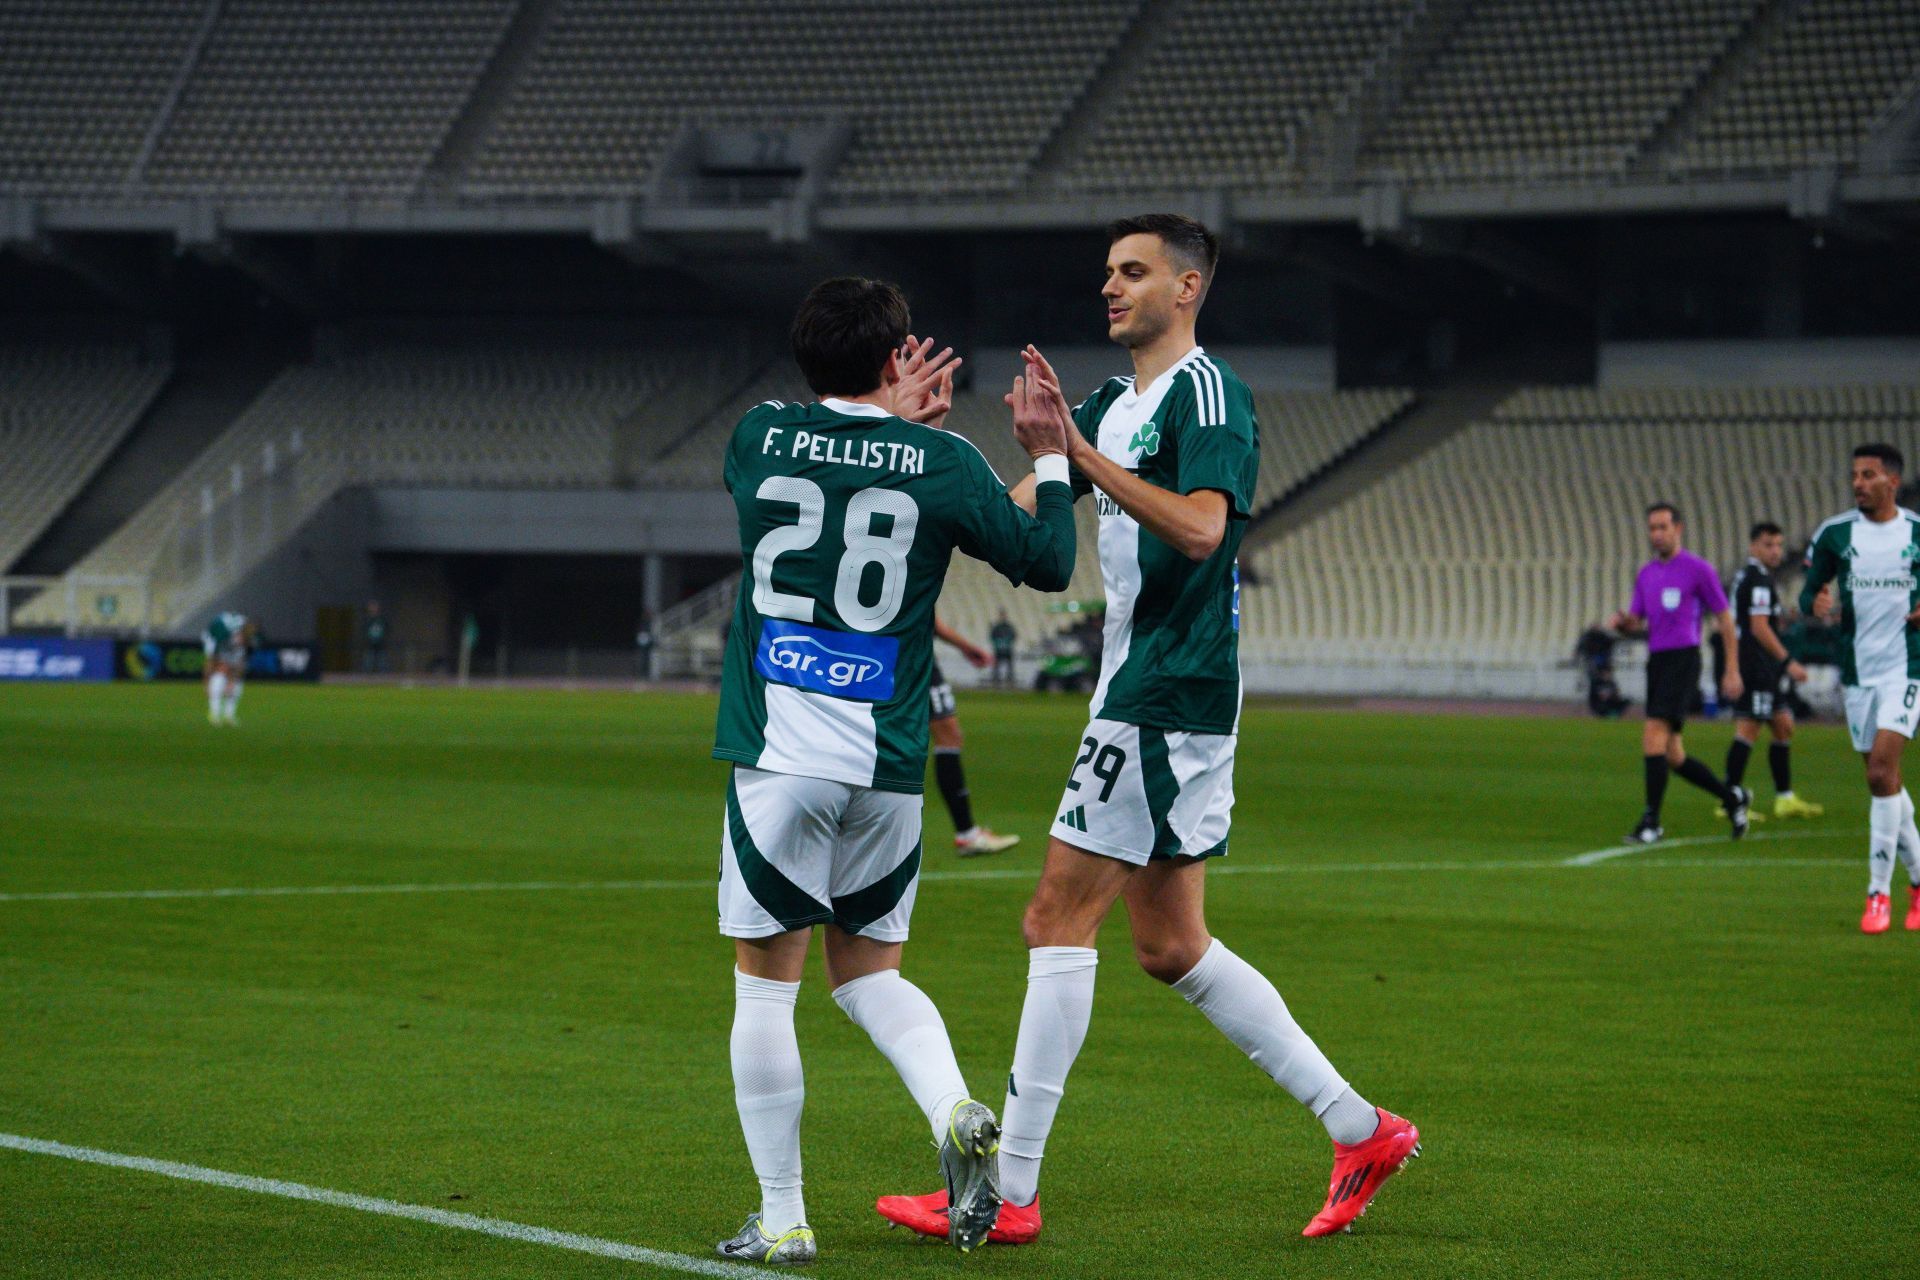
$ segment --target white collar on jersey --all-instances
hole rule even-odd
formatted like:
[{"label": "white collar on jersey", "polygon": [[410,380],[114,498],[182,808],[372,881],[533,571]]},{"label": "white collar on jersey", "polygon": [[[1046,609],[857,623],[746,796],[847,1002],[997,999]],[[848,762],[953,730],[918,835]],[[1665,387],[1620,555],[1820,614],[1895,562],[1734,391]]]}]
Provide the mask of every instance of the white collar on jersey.
[{"label": "white collar on jersey", "polygon": [[1128,392],[1123,393],[1123,398],[1132,401],[1137,401],[1153,391],[1176,374],[1195,358],[1204,355],[1204,348],[1197,344],[1145,388],[1139,386],[1136,379]]},{"label": "white collar on jersey", "polygon": [[893,416],[889,411],[881,406],[844,400],[833,397],[822,397],[819,402],[824,407],[832,411],[846,416],[884,418]]}]

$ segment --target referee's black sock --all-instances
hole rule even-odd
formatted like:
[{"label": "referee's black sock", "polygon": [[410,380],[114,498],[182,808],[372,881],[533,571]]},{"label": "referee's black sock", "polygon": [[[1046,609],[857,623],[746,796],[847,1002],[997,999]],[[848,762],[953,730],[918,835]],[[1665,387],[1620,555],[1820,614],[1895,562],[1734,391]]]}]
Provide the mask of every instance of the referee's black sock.
[{"label": "referee's black sock", "polygon": [[956,833],[967,833],[975,826],[971,810],[970,794],[965,778],[960,751],[956,749],[936,748],[934,759],[936,782],[951,816]]},{"label": "referee's black sock", "polygon": [[1715,777],[1710,769],[1697,759],[1688,756],[1675,768],[1675,772],[1683,779],[1729,804],[1732,800],[1732,788]]},{"label": "referee's black sock", "polygon": [[1769,761],[1776,795],[1783,795],[1792,793],[1790,754],[1790,746],[1788,742],[1775,741],[1770,744],[1769,753]]},{"label": "referee's black sock", "polygon": [[1644,756],[1646,803],[1647,816],[1657,824],[1663,803],[1669,775],[1669,765],[1665,753]]},{"label": "referee's black sock", "polygon": [[1741,785],[1752,751],[1752,744],[1736,736],[1729,746],[1725,767],[1725,780],[1731,786]]}]

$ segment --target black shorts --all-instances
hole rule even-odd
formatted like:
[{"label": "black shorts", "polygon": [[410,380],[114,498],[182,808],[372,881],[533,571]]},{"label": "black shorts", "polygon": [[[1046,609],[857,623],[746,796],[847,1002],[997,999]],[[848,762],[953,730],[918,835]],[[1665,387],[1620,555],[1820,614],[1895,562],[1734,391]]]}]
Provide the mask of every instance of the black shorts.
[{"label": "black shorts", "polygon": [[1742,695],[1735,703],[1735,716],[1741,720],[1767,721],[1777,714],[1788,711],[1786,696],[1791,686],[1783,664],[1743,664],[1741,674],[1744,688]]},{"label": "black shorts", "polygon": [[954,717],[958,713],[954,693],[937,662],[933,664],[929,688],[929,704],[930,720],[940,720]]},{"label": "black shorts", "polygon": [[1681,730],[1691,703],[1698,691],[1702,667],[1701,653],[1697,647],[1649,653],[1646,669],[1646,717],[1650,720],[1663,720],[1676,732]]}]

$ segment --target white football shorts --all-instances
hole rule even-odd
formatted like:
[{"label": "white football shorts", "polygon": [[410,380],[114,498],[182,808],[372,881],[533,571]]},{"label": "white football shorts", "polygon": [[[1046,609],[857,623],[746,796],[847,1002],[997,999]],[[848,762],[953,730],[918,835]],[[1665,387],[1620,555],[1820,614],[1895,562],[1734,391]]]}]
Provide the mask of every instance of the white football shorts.
[{"label": "white football shorts", "polygon": [[1844,687],[1845,710],[1854,748],[1860,753],[1870,752],[1878,730],[1890,730],[1912,740],[1920,723],[1920,681],[1894,679],[1861,686]]},{"label": "white football shorts", "polygon": [[834,923],[854,934],[886,942],[905,941],[917,889],[921,860],[922,796],[736,766],[728,779],[718,895],[720,933],[737,939],[766,937],[821,923]]},{"label": "white football shorts", "polygon": [[1201,858],[1226,855],[1233,801],[1233,767],[1237,736],[1167,731],[1096,718],[1086,728],[1051,835],[1074,847],[1136,864],[1177,857]]}]

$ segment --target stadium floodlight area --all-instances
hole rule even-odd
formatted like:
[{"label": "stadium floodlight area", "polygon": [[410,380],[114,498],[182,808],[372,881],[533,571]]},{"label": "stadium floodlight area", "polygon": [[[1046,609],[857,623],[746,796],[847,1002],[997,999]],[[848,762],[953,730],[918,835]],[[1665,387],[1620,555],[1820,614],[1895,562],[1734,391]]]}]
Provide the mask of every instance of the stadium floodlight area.
[{"label": "stadium floodlight area", "polygon": [[168,362],[145,359],[132,346],[90,343],[0,345],[0,459],[0,572],[13,565],[69,504],[127,434],[167,380],[171,367]]},{"label": "stadium floodlight area", "polygon": [[1641,512],[1654,499],[1672,500],[1686,516],[1688,547],[1725,567],[1742,557],[1750,523],[1770,518],[1788,529],[1795,545],[1845,502],[1843,460],[1864,437],[1910,439],[1920,430],[1920,386],[1649,390],[1528,389],[1509,397],[1493,413],[1324,515],[1249,556],[1257,583],[1243,592],[1243,633],[1249,662],[1283,664],[1301,681],[1325,683],[1328,654],[1340,654],[1346,668],[1377,668],[1376,681],[1397,689],[1395,672],[1438,666],[1507,672],[1520,688],[1565,658],[1580,631],[1624,602],[1635,567],[1646,558]]}]

